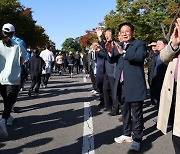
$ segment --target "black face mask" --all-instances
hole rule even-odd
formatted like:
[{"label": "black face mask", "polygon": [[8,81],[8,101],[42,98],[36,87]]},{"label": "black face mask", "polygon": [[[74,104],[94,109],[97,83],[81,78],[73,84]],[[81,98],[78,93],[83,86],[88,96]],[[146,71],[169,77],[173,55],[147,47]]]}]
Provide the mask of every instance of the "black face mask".
[{"label": "black face mask", "polygon": [[10,32],[10,33],[2,31],[3,36],[2,40],[4,45],[8,47],[11,47],[12,46],[12,42],[11,39],[14,33],[15,32]]},{"label": "black face mask", "polygon": [[8,47],[11,47],[12,46],[12,42],[10,38],[8,36],[4,36],[2,39],[4,45]]}]

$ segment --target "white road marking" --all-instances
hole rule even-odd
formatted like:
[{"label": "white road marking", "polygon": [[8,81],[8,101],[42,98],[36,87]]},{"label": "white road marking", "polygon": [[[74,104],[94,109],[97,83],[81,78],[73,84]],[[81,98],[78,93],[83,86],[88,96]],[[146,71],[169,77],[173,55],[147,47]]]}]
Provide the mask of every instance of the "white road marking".
[{"label": "white road marking", "polygon": [[93,130],[93,126],[92,115],[91,111],[90,102],[84,102],[84,126],[83,137],[83,141],[82,154],[95,154],[94,147],[94,143]]}]

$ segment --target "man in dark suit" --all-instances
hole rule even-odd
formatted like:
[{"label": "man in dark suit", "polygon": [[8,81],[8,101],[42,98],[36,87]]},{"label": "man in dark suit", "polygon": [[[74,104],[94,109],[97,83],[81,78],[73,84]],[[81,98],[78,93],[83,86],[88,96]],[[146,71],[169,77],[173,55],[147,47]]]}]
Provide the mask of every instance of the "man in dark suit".
[{"label": "man in dark suit", "polygon": [[[156,109],[158,110],[159,107],[160,95],[163,82],[167,67],[167,65],[163,63],[161,59],[160,58],[160,54],[161,50],[165,48],[165,47],[168,43],[168,42],[165,38],[161,38],[157,40],[156,51],[152,57],[148,64],[149,64],[149,77],[150,93],[152,103],[154,103]],[[156,119],[155,122],[157,121]]]},{"label": "man in dark suit", "polygon": [[146,49],[146,45],[143,41],[137,40],[133,38],[134,30],[134,26],[129,23],[122,23],[119,27],[119,33],[122,41],[121,43],[111,42],[111,44],[106,44],[106,48],[108,52],[110,62],[117,62],[115,78],[114,95],[114,99],[118,99],[121,104],[121,109],[123,120],[123,135],[114,139],[117,143],[132,142],[130,150],[140,151],[140,145],[143,135],[143,125],[144,127],[143,118],[143,102],[147,96],[146,84],[145,80],[144,67],[144,60],[146,56],[147,51]]},{"label": "man in dark suit", "polygon": [[96,82],[96,74],[97,70],[96,72],[97,60],[97,56],[96,51],[99,50],[99,46],[98,43],[92,43],[92,44],[90,47],[91,54],[90,52],[91,56],[91,60],[90,73],[90,77],[92,84],[92,89],[94,90],[91,90],[92,93],[97,94],[98,92],[97,93],[97,89],[96,85],[97,87]]},{"label": "man in dark suit", "polygon": [[104,110],[110,111],[109,115],[114,116],[118,115],[119,113],[119,103],[118,101],[113,99],[112,97],[113,93],[114,83],[115,79],[114,79],[116,63],[112,63],[112,64],[107,60],[108,54],[108,53],[106,50],[106,44],[115,40],[114,36],[115,34],[115,30],[112,28],[106,28],[105,31],[105,38],[102,38],[102,35],[103,31],[100,27],[99,29],[96,29],[97,36],[99,41],[99,45],[101,46],[101,50],[97,53],[103,57],[104,59],[104,64],[105,62],[104,69],[104,77],[103,88],[104,100],[106,109]]},{"label": "man in dark suit", "polygon": [[100,51],[96,50],[99,52],[96,52],[97,60],[97,65],[96,70],[97,68],[96,77],[96,87],[97,87],[100,99],[100,103],[98,105],[99,107],[104,108],[105,103],[104,102],[103,87],[104,75],[105,71],[104,67],[105,63],[104,57],[100,54],[99,55],[101,49],[98,50]]}]

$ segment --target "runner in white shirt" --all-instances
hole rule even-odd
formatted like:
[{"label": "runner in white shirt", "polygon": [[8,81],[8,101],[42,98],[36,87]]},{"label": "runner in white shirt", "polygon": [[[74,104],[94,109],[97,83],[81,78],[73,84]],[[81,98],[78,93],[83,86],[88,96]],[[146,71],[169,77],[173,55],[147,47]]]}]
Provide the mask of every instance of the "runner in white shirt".
[{"label": "runner in white shirt", "polygon": [[42,57],[42,58],[45,62],[45,68],[42,72],[42,84],[41,84],[45,89],[47,86],[47,85],[52,69],[52,64],[54,61],[54,56],[52,51],[50,51],[51,46],[49,45],[47,45],[45,50],[44,50],[40,53],[40,57]]}]

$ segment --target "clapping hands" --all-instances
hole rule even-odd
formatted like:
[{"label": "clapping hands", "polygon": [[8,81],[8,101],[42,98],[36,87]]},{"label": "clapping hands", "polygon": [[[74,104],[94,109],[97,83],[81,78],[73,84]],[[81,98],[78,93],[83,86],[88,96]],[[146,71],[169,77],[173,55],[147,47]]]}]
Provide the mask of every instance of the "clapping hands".
[{"label": "clapping hands", "polygon": [[114,47],[113,41],[111,42],[107,42],[105,43],[105,47],[107,51],[107,52],[112,53],[113,53]]},{"label": "clapping hands", "polygon": [[124,53],[122,47],[116,42],[114,42],[115,46],[116,46],[119,53],[119,54],[123,54]]}]

